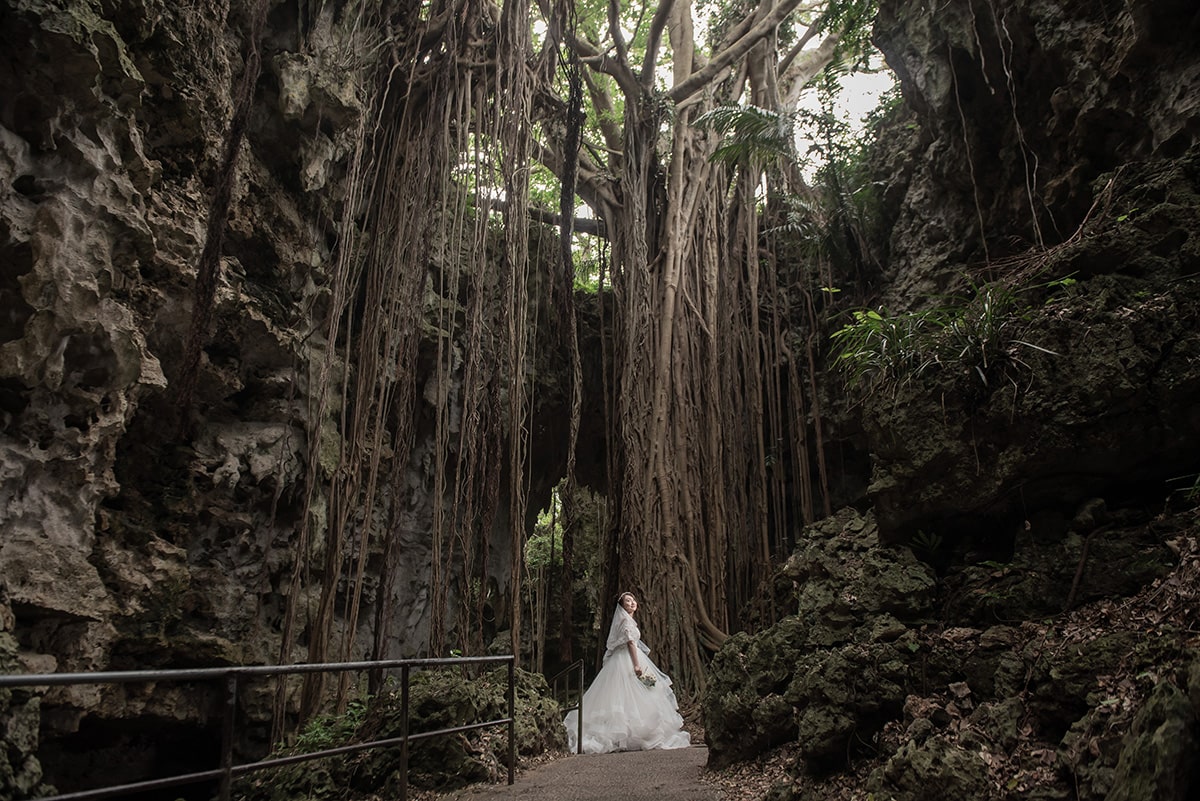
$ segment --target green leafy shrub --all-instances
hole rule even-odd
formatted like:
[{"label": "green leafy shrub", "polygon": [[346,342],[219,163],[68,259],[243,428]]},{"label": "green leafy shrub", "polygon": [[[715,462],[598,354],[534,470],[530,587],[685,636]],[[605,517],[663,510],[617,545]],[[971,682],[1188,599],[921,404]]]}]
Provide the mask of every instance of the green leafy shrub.
[{"label": "green leafy shrub", "polygon": [[[960,375],[972,375],[986,387],[991,387],[999,375],[1013,381],[1016,370],[1028,367],[1018,354],[1023,347],[1054,355],[1059,354],[1023,339],[1030,325],[1031,309],[1020,297],[1020,291],[1004,283],[996,282],[976,287],[970,299],[952,299],[947,305],[928,310],[889,315],[883,310],[852,310],[852,321],[831,334],[835,349],[834,364],[846,379],[848,385],[866,393],[887,386],[892,390],[932,369],[956,369]],[[1042,286],[1067,285],[1065,279]]]},{"label": "green leafy shrub", "polygon": [[[249,801],[281,801],[299,798],[326,801],[395,795],[400,782],[400,746],[392,746],[292,765],[251,775],[238,782],[235,797]],[[413,734],[506,718],[507,669],[501,668],[475,677],[460,669],[412,672],[410,688],[409,731]],[[476,782],[498,781],[507,766],[507,726],[498,726],[456,734],[438,735],[410,742],[408,784],[413,787],[446,790]],[[304,753],[363,742],[399,737],[402,732],[401,688],[394,684],[386,692],[351,703],[343,716],[322,716],[311,721],[293,743],[272,756]],[[515,737],[518,756],[531,756],[566,746],[559,705],[551,697],[543,676],[518,670],[515,679]]]}]

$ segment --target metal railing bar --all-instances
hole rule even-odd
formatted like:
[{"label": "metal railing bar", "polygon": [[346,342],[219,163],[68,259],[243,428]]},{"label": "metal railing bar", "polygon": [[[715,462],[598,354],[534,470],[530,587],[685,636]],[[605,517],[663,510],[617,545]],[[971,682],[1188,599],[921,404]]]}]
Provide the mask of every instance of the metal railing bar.
[{"label": "metal railing bar", "polygon": [[[401,736],[313,752],[247,763],[229,767],[229,775],[236,778],[263,770],[329,757],[349,754],[372,749],[401,745],[406,738]],[[225,768],[208,771],[99,789],[47,797],[44,801],[78,801],[108,797],[126,792],[141,792],[221,778],[226,772]],[[411,742],[446,734],[459,733],[499,725],[512,723],[513,719],[507,717],[479,723],[412,734],[406,740]]]},{"label": "metal railing bar", "polygon": [[561,670],[550,679],[549,682],[552,686],[569,673],[577,668],[583,666],[583,659],[577,659],[565,668]]},{"label": "metal railing bar", "polygon": [[509,718],[507,723],[508,755],[508,784],[513,786],[515,779],[516,745],[515,738],[515,657],[508,664],[508,674],[507,703]]},{"label": "metal railing bar", "polygon": [[238,679],[237,675],[231,675],[226,678],[226,690],[222,720],[222,742],[221,765],[222,774],[218,791],[218,801],[227,801],[231,798],[234,760],[233,755],[233,743],[236,721]]},{"label": "metal railing bar", "polygon": [[584,661],[580,658],[555,675],[550,681],[552,692],[557,700],[558,692],[558,684],[561,678],[567,678],[567,685],[563,696],[568,697],[571,692],[569,673],[578,669],[579,684],[577,700],[575,704],[567,706],[560,706],[561,711],[578,711],[577,718],[577,753],[582,754],[583,707],[584,685]]},{"label": "metal railing bar", "polygon": [[132,792],[143,792],[202,782],[208,780],[220,779],[225,772],[221,768],[212,770],[127,784],[44,797],[38,801],[84,801],[84,799],[95,799],[106,798]]},{"label": "metal railing bar", "polygon": [[[324,750],[246,763],[232,767],[231,772],[234,777],[238,777],[262,770],[294,764],[317,759],[360,752],[374,748],[385,748],[403,744],[406,738],[402,736],[355,744]],[[440,735],[458,733],[508,723],[509,717],[485,722],[407,735],[407,740],[411,742]]]},{"label": "metal railing bar", "polygon": [[[495,656],[435,658],[281,665],[233,666],[212,668],[72,673],[0,675],[0,688],[172,681],[176,682],[225,680],[225,697],[223,706],[221,767],[211,770],[45,797],[39,801],[84,801],[217,780],[219,784],[218,799],[230,798],[232,778],[263,770],[333,756],[398,745],[402,750],[400,800],[407,798],[408,742],[506,724],[508,728],[508,783],[513,785],[515,765],[515,655]],[[320,672],[379,671],[399,668],[402,675],[402,736],[234,766],[230,749],[235,721],[238,677],[265,677]],[[509,716],[485,722],[412,734],[408,733],[409,682],[411,669],[494,663],[508,663],[507,703]]]},{"label": "metal railing bar", "polygon": [[400,669],[406,666],[419,668],[471,664],[499,663],[511,660],[512,656],[485,656],[481,657],[465,657],[324,663],[305,663],[286,665],[235,666],[212,668],[124,671],[88,673],[14,674],[0,676],[0,687],[47,686],[78,684],[111,684],[153,681],[167,681],[212,680],[229,676],[252,676],[256,677],[323,672],[342,672],[373,669],[378,670]]}]

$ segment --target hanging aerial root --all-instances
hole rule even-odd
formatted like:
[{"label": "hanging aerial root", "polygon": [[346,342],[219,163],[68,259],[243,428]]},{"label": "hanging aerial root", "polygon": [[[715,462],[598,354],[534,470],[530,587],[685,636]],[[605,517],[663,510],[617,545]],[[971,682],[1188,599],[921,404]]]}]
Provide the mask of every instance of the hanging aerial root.
[{"label": "hanging aerial root", "polygon": [[252,20],[242,78],[234,97],[234,109],[221,166],[218,172],[208,215],[205,241],[197,267],[193,312],[184,346],[184,351],[176,387],[175,409],[178,419],[176,438],[186,440],[190,427],[190,410],[194,394],[202,349],[211,325],[221,253],[232,204],[233,185],[240,151],[248,122],[256,84],[261,71],[260,45],[269,4],[267,0],[258,0]]}]

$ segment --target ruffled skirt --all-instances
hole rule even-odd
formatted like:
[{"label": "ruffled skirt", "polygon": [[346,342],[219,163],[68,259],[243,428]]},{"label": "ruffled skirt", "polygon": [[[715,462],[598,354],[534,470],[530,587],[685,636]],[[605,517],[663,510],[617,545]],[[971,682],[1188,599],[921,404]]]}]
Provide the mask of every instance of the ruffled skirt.
[{"label": "ruffled skirt", "polygon": [[[583,697],[583,751],[587,753],[604,753],[618,751],[683,748],[690,746],[690,735],[682,730],[683,722],[669,678],[643,653],[639,659],[644,673],[655,676],[656,684],[649,688],[636,677],[628,649],[621,648],[610,655]],[[572,754],[577,751],[577,710],[567,713],[564,721]]]}]

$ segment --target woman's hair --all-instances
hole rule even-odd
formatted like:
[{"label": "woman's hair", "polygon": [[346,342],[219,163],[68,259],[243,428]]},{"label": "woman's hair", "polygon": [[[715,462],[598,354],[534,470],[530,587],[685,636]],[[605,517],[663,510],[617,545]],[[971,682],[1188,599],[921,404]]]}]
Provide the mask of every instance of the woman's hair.
[{"label": "woman's hair", "polygon": [[637,599],[632,592],[625,591],[618,594],[616,598],[616,602],[619,606],[626,595],[627,596],[634,597],[635,601]]}]

